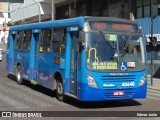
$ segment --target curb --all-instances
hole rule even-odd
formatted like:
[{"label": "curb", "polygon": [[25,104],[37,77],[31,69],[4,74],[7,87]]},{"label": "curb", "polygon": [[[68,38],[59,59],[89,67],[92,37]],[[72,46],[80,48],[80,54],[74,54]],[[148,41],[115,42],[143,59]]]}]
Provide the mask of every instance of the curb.
[{"label": "curb", "polygon": [[160,91],[160,87],[159,89],[151,86],[149,85],[148,84],[148,88],[154,90]]}]

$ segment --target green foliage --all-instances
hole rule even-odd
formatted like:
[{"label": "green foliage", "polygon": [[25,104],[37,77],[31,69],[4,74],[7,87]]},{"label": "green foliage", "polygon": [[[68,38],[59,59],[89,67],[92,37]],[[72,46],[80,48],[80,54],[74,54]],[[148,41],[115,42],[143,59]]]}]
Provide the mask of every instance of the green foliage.
[{"label": "green foliage", "polygon": [[13,25],[10,21],[6,24],[8,27],[9,27]]}]

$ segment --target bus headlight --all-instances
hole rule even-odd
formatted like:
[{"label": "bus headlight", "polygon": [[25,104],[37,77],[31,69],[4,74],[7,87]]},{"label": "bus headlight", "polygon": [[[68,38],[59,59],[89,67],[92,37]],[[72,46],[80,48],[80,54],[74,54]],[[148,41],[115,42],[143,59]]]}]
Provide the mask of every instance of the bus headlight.
[{"label": "bus headlight", "polygon": [[98,86],[95,80],[91,75],[87,74],[86,74],[88,82],[88,84],[89,86],[94,88],[98,88]]},{"label": "bus headlight", "polygon": [[144,74],[141,79],[139,83],[139,86],[143,86],[145,84],[147,76],[148,75]]}]

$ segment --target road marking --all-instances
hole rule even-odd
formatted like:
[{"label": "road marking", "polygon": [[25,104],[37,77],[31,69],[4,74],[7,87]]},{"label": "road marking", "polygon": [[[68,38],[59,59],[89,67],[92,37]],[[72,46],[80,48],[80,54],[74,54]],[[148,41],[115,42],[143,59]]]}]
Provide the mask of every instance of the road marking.
[{"label": "road marking", "polygon": [[[65,106],[69,106],[69,105],[63,102],[58,101],[55,97],[51,97],[37,91],[33,90],[28,87],[19,85],[14,83],[7,83],[7,85],[14,87],[16,88],[14,89],[22,89],[22,91],[23,91],[22,94],[23,94],[24,91],[24,93],[28,93],[38,97],[43,98],[43,99],[48,101],[52,103],[54,103]],[[50,106],[53,106],[51,103]]]},{"label": "road marking", "polygon": [[7,97],[7,96],[0,93],[0,99],[8,104],[12,105],[13,106],[18,109],[27,108],[28,108],[30,107],[17,101],[13,100],[13,98]]}]

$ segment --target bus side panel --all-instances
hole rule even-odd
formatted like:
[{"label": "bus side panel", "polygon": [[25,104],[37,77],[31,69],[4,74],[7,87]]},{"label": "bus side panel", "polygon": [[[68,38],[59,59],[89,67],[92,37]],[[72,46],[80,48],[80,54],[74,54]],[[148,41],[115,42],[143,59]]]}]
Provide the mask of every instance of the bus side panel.
[{"label": "bus side panel", "polygon": [[14,47],[14,40],[15,42],[14,38],[15,40],[15,35],[10,35],[9,41],[8,42],[10,43],[6,52],[6,68],[8,72],[13,73],[13,62],[14,60],[13,61],[14,56],[13,52],[14,48],[13,45]]},{"label": "bus side panel", "polygon": [[6,53],[6,71],[9,72],[9,61],[10,63],[9,56],[9,50],[7,50]]},{"label": "bus side panel", "polygon": [[7,48],[6,55],[6,71],[8,72],[12,72],[12,66],[13,68],[12,63],[11,61],[13,60],[10,58],[10,50],[11,52],[10,47],[8,50]]},{"label": "bus side panel", "polygon": [[22,76],[23,78],[29,80],[29,61],[30,63],[29,56],[29,51],[16,50],[14,54],[15,58],[14,59],[14,72],[16,75],[16,69],[18,62],[21,66],[23,75]]},{"label": "bus side panel", "polygon": [[24,69],[23,70],[23,78],[27,79],[28,81],[30,79],[29,75],[30,77],[30,70],[29,67],[30,61],[29,57],[30,59],[30,55],[29,51],[24,51],[23,54],[22,58],[23,56],[23,63],[22,64],[24,65],[22,65]]},{"label": "bus side panel", "polygon": [[49,74],[49,72],[50,66],[48,66],[53,64],[49,62],[51,62],[50,58],[51,60],[51,57],[49,57],[49,54],[40,52],[38,56],[39,56],[38,59],[38,74],[37,79],[39,80],[37,80],[40,85],[41,83],[41,85],[46,87],[50,87],[49,84],[50,83],[51,85],[50,81],[51,83],[50,79],[51,81]]},{"label": "bus side panel", "polygon": [[64,69],[61,69],[60,66],[60,62],[57,61],[57,63],[55,63],[56,61],[54,60],[59,59],[64,59],[64,57],[63,56],[49,53],[39,53],[38,64],[38,73],[37,80],[38,78],[38,83],[41,84],[41,85],[51,89],[53,89],[53,85],[54,75],[55,72],[59,72],[62,76],[63,78],[64,74]]}]

